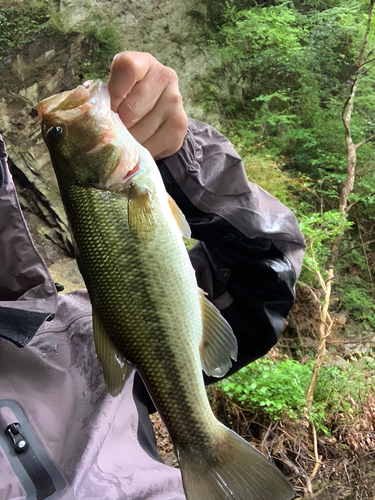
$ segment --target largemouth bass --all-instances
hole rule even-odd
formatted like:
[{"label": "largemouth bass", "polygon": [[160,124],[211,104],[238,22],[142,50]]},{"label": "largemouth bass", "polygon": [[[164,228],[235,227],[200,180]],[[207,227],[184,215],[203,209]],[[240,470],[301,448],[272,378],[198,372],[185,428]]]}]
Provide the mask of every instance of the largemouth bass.
[{"label": "largemouth bass", "polygon": [[294,497],[293,489],[277,468],[253,447],[219,422],[213,414],[205,390],[202,369],[209,375],[223,376],[237,355],[237,344],[231,328],[197,286],[196,279],[181,235],[189,238],[190,230],[184,216],[172,199],[168,197],[154,159],[129,133],[116,114],[111,111],[108,90],[103,82],[88,82],[76,88],[42,101],[37,108],[42,121],[42,134],[50,153],[73,238],[78,264],[85,281],[93,309],[93,326],[96,351],[103,368],[104,377],[110,393],[114,396],[119,393],[132,370],[138,370],[170,434],[181,469],[184,490],[188,500],[288,500]]}]

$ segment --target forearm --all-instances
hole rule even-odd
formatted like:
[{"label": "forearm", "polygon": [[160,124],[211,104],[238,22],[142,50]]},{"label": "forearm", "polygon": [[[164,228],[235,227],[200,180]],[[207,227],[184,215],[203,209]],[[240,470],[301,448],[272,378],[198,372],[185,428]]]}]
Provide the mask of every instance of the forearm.
[{"label": "forearm", "polygon": [[304,248],[304,242],[293,213],[273,197],[257,186],[248,182],[240,158],[226,139],[211,127],[190,120],[188,133],[183,146],[179,152],[158,164],[168,191],[185,214],[192,230],[192,237],[200,241],[189,253],[197,275],[198,284],[208,293],[208,298],[219,308],[234,330],[239,346],[239,356],[231,371],[235,371],[266,353],[277,341],[283,329],[285,319],[294,301],[294,286],[300,271]]}]

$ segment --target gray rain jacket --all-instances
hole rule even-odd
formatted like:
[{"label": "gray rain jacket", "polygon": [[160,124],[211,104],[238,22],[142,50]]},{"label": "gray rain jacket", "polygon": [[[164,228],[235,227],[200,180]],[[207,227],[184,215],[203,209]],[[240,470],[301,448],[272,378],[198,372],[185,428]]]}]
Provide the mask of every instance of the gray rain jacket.
[{"label": "gray rain jacket", "polygon": [[[95,353],[92,334],[91,308],[86,290],[59,295],[44,262],[36,250],[25,223],[7,165],[5,148],[0,136],[0,444],[0,500],[48,499],[75,500],[184,500],[180,472],[163,464],[157,454],[148,412],[153,406],[139,378],[130,379],[119,396],[112,398],[107,392]],[[235,371],[267,352],[276,342],[282,331],[285,318],[294,300],[294,285],[299,273],[304,250],[304,243],[293,213],[259,187],[248,182],[240,159],[228,141],[214,129],[191,119],[187,135],[180,152],[158,163],[166,188],[185,214],[192,230],[192,236],[199,240],[190,253],[199,284],[233,327],[239,343],[239,358],[230,371]]]}]

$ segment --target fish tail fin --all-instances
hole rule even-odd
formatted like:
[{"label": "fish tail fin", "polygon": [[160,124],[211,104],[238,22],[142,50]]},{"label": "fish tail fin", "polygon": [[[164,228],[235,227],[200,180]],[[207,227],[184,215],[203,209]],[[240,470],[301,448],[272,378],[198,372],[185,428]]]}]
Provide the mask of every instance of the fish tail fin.
[{"label": "fish tail fin", "polygon": [[180,464],[184,488],[187,500],[290,500],[295,498],[295,493],[290,484],[280,471],[265,457],[252,446],[236,434],[223,426],[224,430],[224,437],[220,446],[216,446],[212,452],[205,456],[192,450],[182,450],[177,447],[176,449]]}]

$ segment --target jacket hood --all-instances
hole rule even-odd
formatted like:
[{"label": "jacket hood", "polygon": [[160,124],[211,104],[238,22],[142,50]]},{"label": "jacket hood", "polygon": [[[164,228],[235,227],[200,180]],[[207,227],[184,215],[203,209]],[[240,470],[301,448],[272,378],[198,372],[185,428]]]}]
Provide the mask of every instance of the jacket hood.
[{"label": "jacket hood", "polygon": [[[57,306],[57,293],[54,283],[42,258],[36,249],[28,229],[19,204],[15,188],[7,163],[7,157],[4,143],[0,135],[0,280],[0,335],[13,341],[18,345],[24,345],[29,339],[24,342],[19,338],[15,340],[10,334],[12,330],[17,330],[20,336],[20,330],[25,330],[26,337],[32,336],[45,319],[55,314]],[[30,329],[35,330],[26,335],[26,332]]]}]

